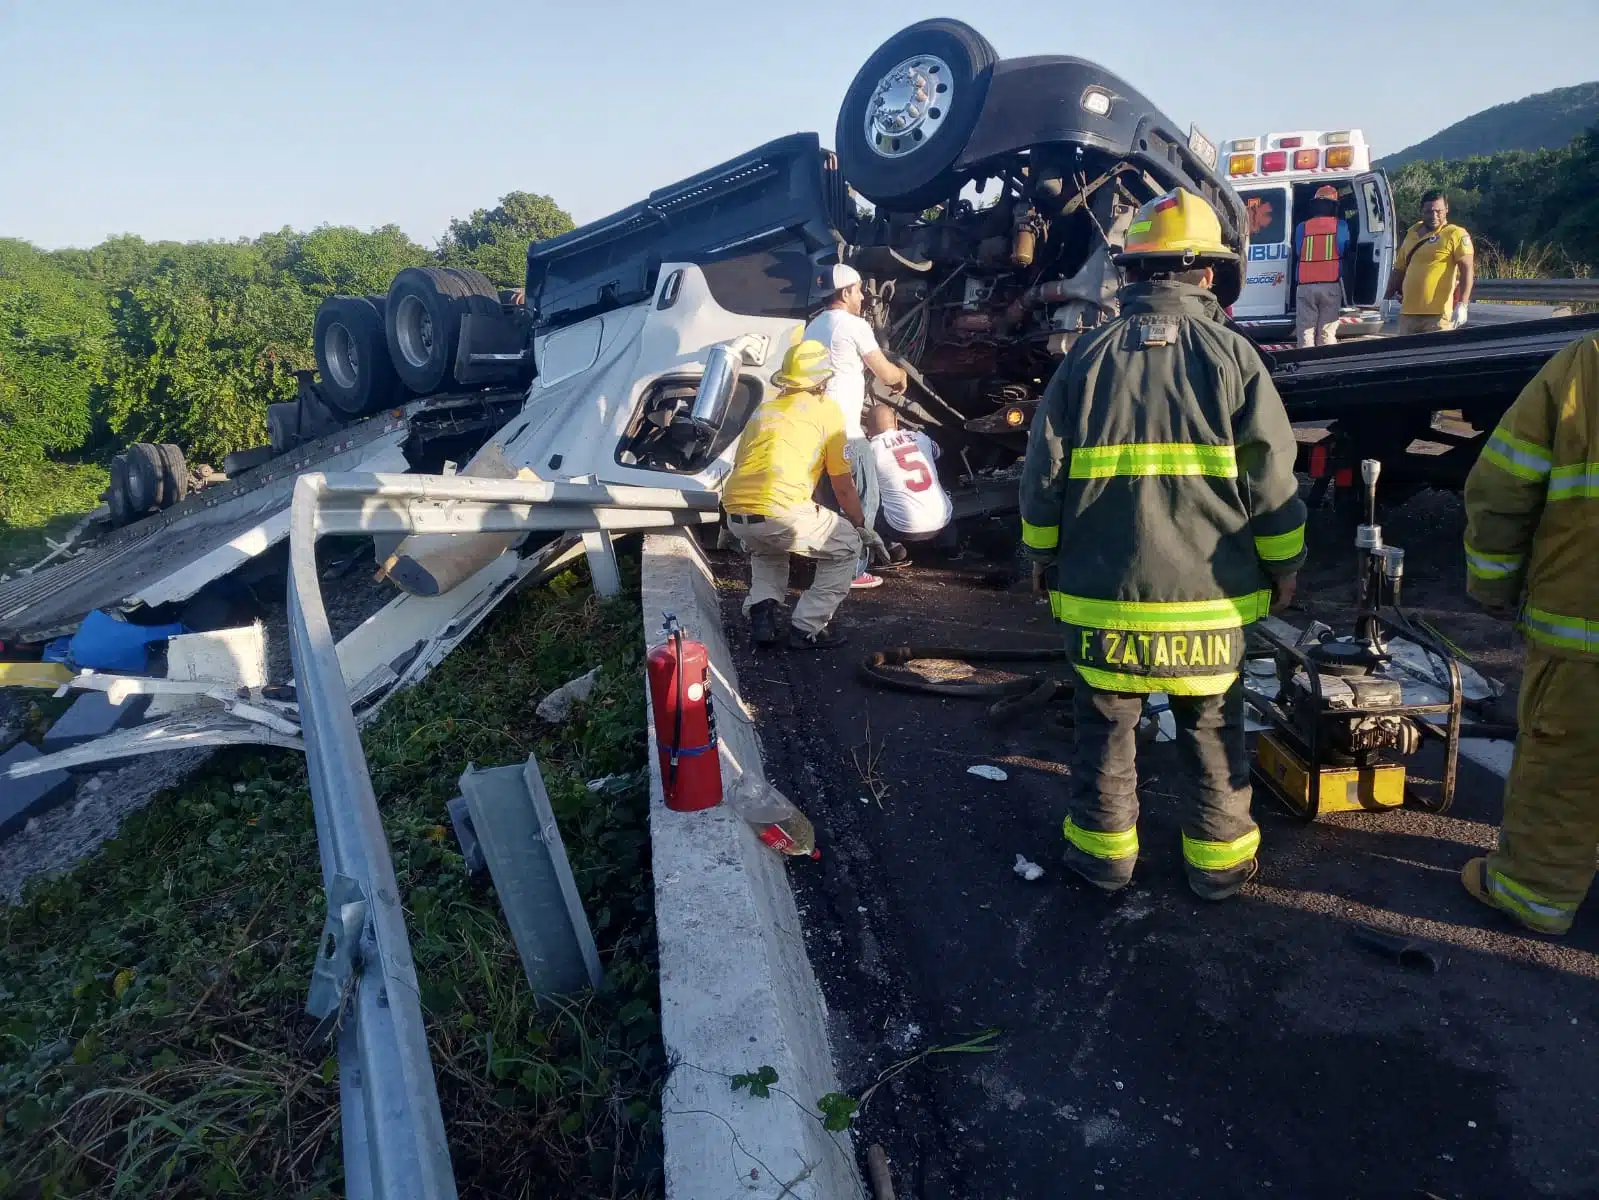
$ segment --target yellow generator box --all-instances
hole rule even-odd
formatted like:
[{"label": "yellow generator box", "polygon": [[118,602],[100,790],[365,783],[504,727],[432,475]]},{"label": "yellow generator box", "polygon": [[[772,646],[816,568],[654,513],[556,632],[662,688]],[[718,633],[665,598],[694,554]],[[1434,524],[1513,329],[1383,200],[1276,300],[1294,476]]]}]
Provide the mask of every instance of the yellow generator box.
[{"label": "yellow generator box", "polygon": [[[1403,804],[1406,773],[1403,765],[1385,763],[1367,767],[1321,767],[1318,814],[1347,811],[1379,811],[1398,807]],[[1259,769],[1273,782],[1284,800],[1301,815],[1309,811],[1311,774],[1308,765],[1272,733],[1263,733],[1259,736],[1256,756]]]}]

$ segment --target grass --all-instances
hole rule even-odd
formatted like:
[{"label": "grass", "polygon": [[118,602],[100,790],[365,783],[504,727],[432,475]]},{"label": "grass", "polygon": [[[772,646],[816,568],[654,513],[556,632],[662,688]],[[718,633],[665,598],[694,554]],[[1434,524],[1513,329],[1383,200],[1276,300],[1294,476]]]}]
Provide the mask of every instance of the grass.
[{"label": "grass", "polygon": [[1522,279],[1587,278],[1591,268],[1574,260],[1558,246],[1541,243],[1530,243],[1519,246],[1513,251],[1507,251],[1487,239],[1478,239],[1474,267],[1478,277],[1486,279]]},{"label": "grass", "polygon": [[0,486],[0,572],[30,565],[48,552],[45,537],[60,538],[85,514],[99,506],[99,495],[107,486],[108,474],[105,468],[97,465],[47,462],[27,478],[26,487]]},{"label": "grass", "polygon": [[[658,1030],[652,891],[649,875],[640,617],[635,596],[602,603],[572,574],[509,600],[469,642],[422,684],[395,699],[363,737],[404,900],[445,1122],[461,1195],[489,1197],[646,1197],[661,1193],[659,1091],[665,1068]],[[119,836],[71,875],[32,886],[21,904],[0,915],[0,1194],[48,1197],[314,1197],[343,1195],[336,1062],[302,1010],[324,909],[317,848],[302,759],[291,754],[230,752],[126,822]],[[468,760],[482,766],[518,762],[536,751],[607,973],[604,991],[541,1007],[533,1003],[491,886],[468,878],[444,808]],[[543,726],[533,709],[546,692],[598,664],[598,688],[563,727]],[[631,774],[628,786],[589,793],[587,779]]]}]

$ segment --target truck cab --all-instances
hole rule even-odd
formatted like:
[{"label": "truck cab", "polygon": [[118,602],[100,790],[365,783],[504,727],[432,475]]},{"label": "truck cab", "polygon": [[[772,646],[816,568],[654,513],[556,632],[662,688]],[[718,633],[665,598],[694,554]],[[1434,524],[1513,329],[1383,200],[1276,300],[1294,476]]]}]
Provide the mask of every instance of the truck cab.
[{"label": "truck cab", "polygon": [[1341,337],[1377,332],[1382,324],[1377,307],[1394,260],[1399,232],[1391,189],[1385,171],[1371,167],[1371,152],[1361,130],[1297,130],[1236,139],[1223,144],[1228,181],[1243,202],[1249,218],[1249,245],[1244,287],[1232,311],[1235,321],[1260,341],[1291,335],[1295,316],[1295,263],[1294,230],[1305,219],[1316,190],[1330,184],[1339,192],[1339,215],[1348,225],[1351,240],[1341,267],[1345,294]]}]

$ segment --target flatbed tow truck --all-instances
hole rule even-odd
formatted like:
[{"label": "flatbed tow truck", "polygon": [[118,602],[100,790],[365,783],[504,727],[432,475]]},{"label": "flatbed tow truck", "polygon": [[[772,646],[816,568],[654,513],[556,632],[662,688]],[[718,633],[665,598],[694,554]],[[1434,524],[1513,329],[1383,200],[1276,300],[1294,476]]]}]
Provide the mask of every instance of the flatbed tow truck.
[{"label": "flatbed tow truck", "polygon": [[[337,411],[360,418],[83,548],[76,556],[0,584],[0,639],[10,651],[71,630],[92,609],[114,609],[144,621],[261,554],[285,535],[292,480],[306,472],[442,469],[420,446],[446,444],[466,474],[483,473],[487,455],[538,479],[718,490],[745,418],[766,395],[779,356],[825,299],[820,280],[831,263],[848,260],[863,272],[879,340],[912,369],[901,417],[939,441],[958,519],[1001,516],[1015,508],[1014,475],[1043,385],[1077,336],[1116,313],[1114,256],[1137,204],[1176,185],[1204,195],[1220,215],[1224,238],[1248,261],[1249,213],[1218,165],[1217,146],[1194,127],[1184,133],[1128,83],[1089,61],[1057,55],[1001,60],[984,37],[959,21],[921,21],[891,38],[864,63],[842,104],[831,152],[814,133],[786,136],[653,194],[626,210],[529,248],[525,291],[507,297],[470,272],[408,269],[382,298],[335,297],[318,316],[319,391]],[[1458,481],[1500,412],[1554,351],[1599,324],[1599,313],[1415,337],[1366,339],[1319,349],[1263,352],[1295,421],[1330,425],[1334,434],[1304,448],[1307,472],[1332,482],[1363,458],[1382,458],[1390,498],[1416,487]],[[442,628],[453,625],[509,544],[504,535],[480,535],[481,557],[455,576],[479,582],[427,606]],[[1454,445],[1431,457],[1405,453],[1446,410],[1461,414]],[[1218,296],[1230,304],[1246,289],[1243,269],[1220,274]],[[365,639],[382,646],[384,613]],[[474,535],[455,536],[456,557]]]}]

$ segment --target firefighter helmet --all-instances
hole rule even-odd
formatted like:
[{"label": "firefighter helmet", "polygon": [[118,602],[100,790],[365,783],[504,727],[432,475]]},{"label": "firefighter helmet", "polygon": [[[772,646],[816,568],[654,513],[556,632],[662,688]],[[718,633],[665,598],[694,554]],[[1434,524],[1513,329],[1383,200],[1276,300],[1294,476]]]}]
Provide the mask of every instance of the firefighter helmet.
[{"label": "firefighter helmet", "polygon": [[1338,193],[1336,188],[1332,185],[1328,184],[1318,188],[1314,195],[1314,199],[1319,200],[1327,200],[1336,202],[1338,199]]},{"label": "firefighter helmet", "polygon": [[1221,224],[1214,211],[1202,198],[1183,188],[1177,188],[1144,204],[1138,211],[1129,229],[1124,251],[1116,257],[1117,264],[1152,259],[1179,259],[1188,264],[1203,260],[1237,261],[1238,253],[1223,242]]},{"label": "firefighter helmet", "polygon": [[827,349],[820,341],[804,339],[786,352],[779,369],[772,377],[772,383],[784,392],[819,390],[825,386],[833,374]]}]

